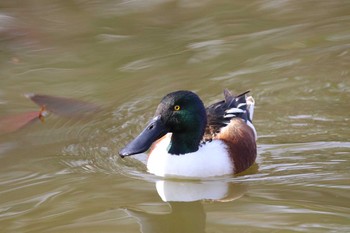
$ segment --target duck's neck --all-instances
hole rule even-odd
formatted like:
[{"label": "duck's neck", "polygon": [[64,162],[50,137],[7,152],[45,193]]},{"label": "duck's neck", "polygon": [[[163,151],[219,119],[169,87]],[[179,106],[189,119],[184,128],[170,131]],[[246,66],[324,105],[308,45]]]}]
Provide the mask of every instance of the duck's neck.
[{"label": "duck's neck", "polygon": [[197,134],[183,133],[173,133],[171,139],[168,152],[171,154],[178,155],[189,153],[196,152],[199,148],[200,141],[202,137]]}]

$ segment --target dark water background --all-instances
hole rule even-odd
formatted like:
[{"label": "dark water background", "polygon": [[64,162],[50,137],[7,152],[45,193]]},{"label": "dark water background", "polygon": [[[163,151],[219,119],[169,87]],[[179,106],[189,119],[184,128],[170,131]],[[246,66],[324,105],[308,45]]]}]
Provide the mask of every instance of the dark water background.
[{"label": "dark water background", "polygon": [[[0,132],[0,232],[12,233],[25,232],[124,232],[209,232],[350,232],[350,133],[349,129],[350,89],[350,1],[301,1],[279,0],[234,1],[186,0],[83,1],[32,0],[28,1],[0,1],[0,117],[38,110],[37,106],[22,96],[26,93],[38,93],[84,100],[101,106],[102,110],[90,117],[74,118],[50,114],[44,123],[36,122],[18,131],[10,133]],[[206,104],[221,100],[224,87],[238,93],[249,89],[257,102],[254,123],[259,135],[257,166],[241,176],[220,178],[199,182],[178,181],[170,192],[178,199],[193,191],[205,189],[227,192],[225,197],[193,202],[163,201],[157,192],[156,185],[172,186],[147,173],[143,164],[133,159],[121,160],[117,154],[118,150],[141,130],[153,113],[161,97],[169,92],[180,89],[189,89],[199,94]]]}]

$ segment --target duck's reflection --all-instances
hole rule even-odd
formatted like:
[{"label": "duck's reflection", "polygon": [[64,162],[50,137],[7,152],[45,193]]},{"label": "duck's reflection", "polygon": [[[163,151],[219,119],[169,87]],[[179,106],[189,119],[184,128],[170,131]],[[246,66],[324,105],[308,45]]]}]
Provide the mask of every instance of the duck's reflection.
[{"label": "duck's reflection", "polygon": [[204,182],[196,181],[180,181],[160,180],[156,182],[156,188],[159,195],[163,201],[168,203],[170,207],[169,212],[163,214],[157,213],[151,213],[143,210],[131,209],[129,208],[125,210],[128,214],[136,219],[139,224],[142,233],[176,233],[205,233],[206,215],[203,205],[203,201],[222,202],[232,201],[241,197],[245,192],[246,188],[244,185],[223,181],[208,181]]}]

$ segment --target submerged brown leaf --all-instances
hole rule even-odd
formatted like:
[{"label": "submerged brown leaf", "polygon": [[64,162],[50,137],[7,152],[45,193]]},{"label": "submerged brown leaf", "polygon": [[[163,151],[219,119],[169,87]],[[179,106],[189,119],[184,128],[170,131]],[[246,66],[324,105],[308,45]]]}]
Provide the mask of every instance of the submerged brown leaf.
[{"label": "submerged brown leaf", "polygon": [[26,97],[30,99],[35,103],[41,107],[40,111],[25,112],[23,113],[8,116],[0,117],[0,134],[14,132],[36,121],[40,120],[43,122],[47,112],[51,112],[57,115],[67,117],[83,117],[91,114],[96,113],[100,110],[100,107],[94,104],[78,100],[67,98],[51,96],[47,95],[27,94]]},{"label": "submerged brown leaf", "polygon": [[100,110],[99,106],[95,104],[83,101],[68,98],[51,96],[47,95],[27,94],[26,97],[30,99],[35,103],[41,107],[45,107],[47,111],[51,112],[57,115],[68,117],[81,117],[85,115],[96,113]]},{"label": "submerged brown leaf", "polygon": [[0,119],[0,134],[14,132],[34,122],[39,120],[43,121],[47,113],[44,108],[40,108],[42,109],[39,111],[21,113],[19,114],[2,117]]}]

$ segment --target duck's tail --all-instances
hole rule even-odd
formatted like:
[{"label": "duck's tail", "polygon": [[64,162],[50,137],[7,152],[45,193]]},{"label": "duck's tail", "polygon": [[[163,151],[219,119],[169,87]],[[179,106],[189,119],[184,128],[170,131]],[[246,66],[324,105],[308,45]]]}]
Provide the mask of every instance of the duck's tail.
[{"label": "duck's tail", "polygon": [[249,113],[250,120],[252,121],[253,119],[254,112],[255,102],[254,98],[252,96],[248,96],[246,99],[247,107],[247,109]]}]

